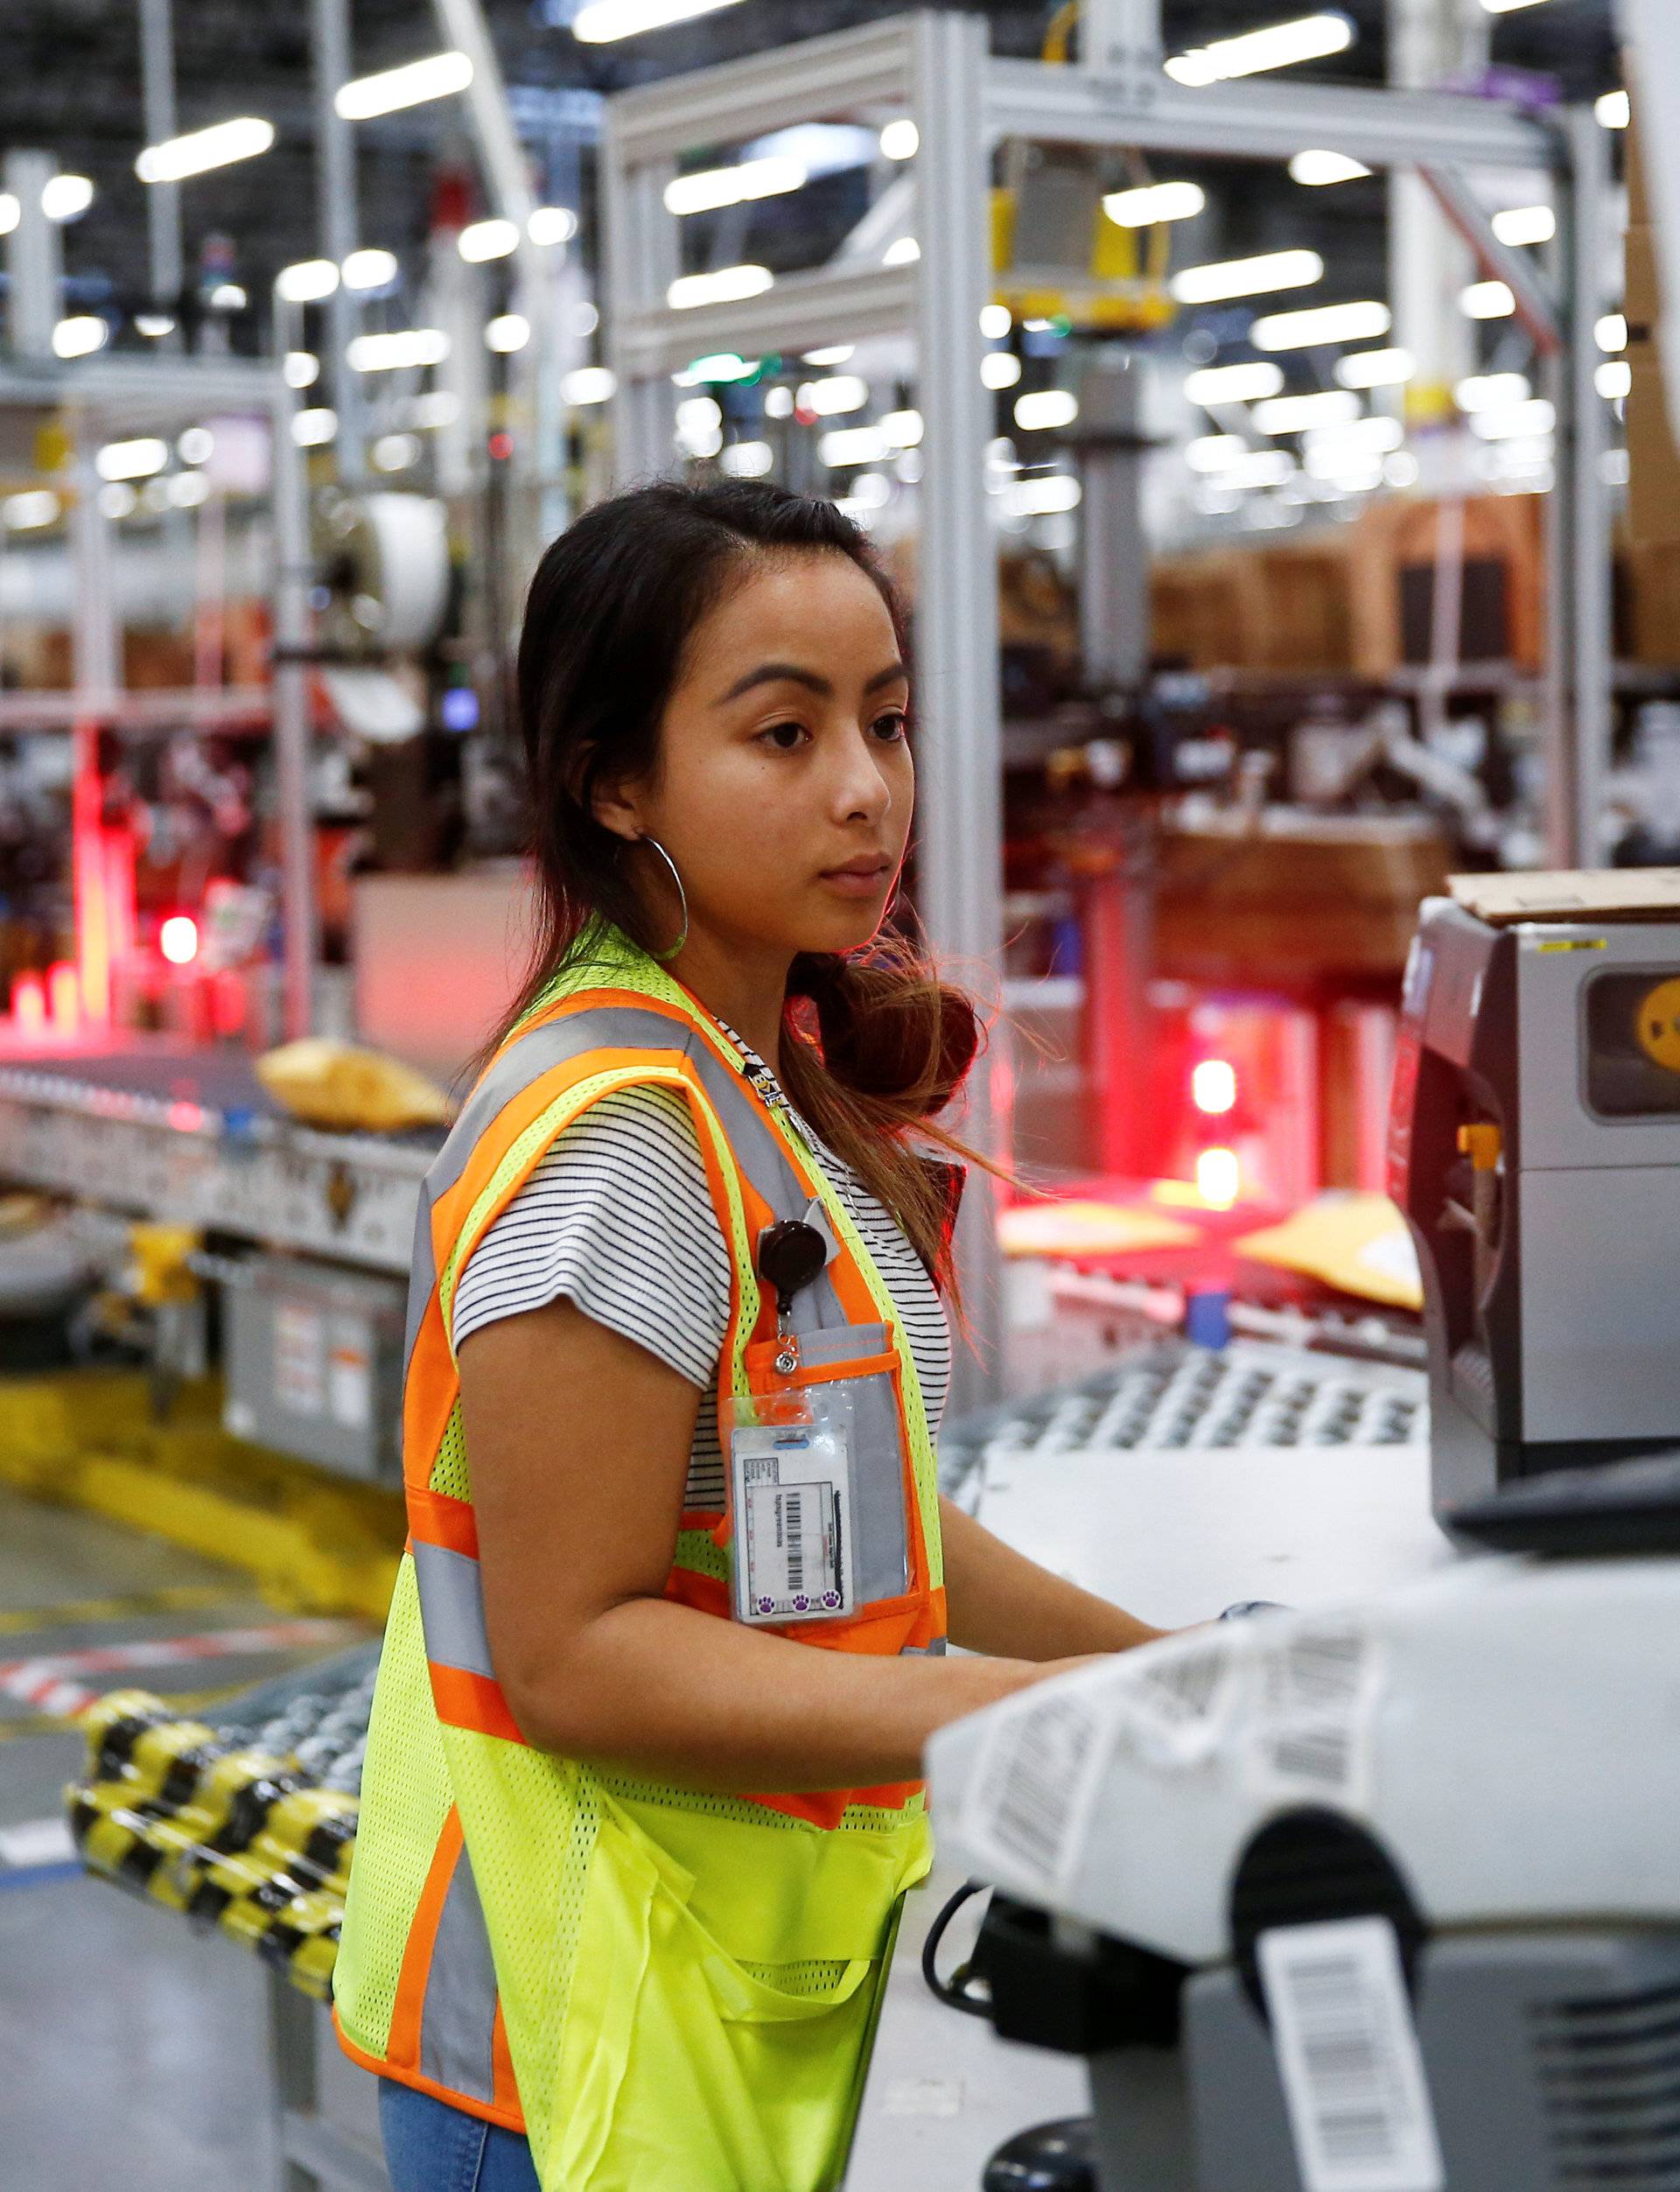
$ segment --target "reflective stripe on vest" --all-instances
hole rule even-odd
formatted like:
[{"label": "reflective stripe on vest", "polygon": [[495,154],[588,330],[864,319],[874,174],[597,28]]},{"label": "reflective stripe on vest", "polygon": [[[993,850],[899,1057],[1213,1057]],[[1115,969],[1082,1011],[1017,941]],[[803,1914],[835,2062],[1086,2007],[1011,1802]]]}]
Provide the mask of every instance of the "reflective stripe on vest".
[{"label": "reflective stripe on vest", "polygon": [[[812,1202],[816,1179],[802,1180],[765,1116],[761,1100],[739,1071],[718,1056],[694,1023],[649,1005],[569,1003],[514,1036],[481,1080],[426,1180],[411,1291],[409,1359],[410,1370],[439,1281],[433,1215],[438,1201],[466,1181],[480,1140],[508,1108],[550,1077],[565,1075],[571,1084],[590,1077],[578,1069],[595,1057],[612,1056],[625,1086],[643,1085],[653,1075],[691,1076],[722,1132],[743,1190],[761,1206],[758,1218],[803,1217]],[[409,1454],[410,1517],[423,1622],[438,1710],[451,1722],[517,1740],[517,1726],[495,1680],[487,1637],[480,1570],[470,1504],[429,1489],[435,1454]],[[802,1337],[861,1326],[856,1312],[873,1311],[843,1249],[814,1284],[795,1298],[791,1323]],[[672,1594],[717,1614],[726,1611],[725,1590],[718,1577],[679,1561]],[[931,1593],[927,1619],[913,1623],[893,1649],[914,1654],[942,1649],[942,1593]],[[918,1502],[905,1494],[913,1581],[924,1556]],[[857,1629],[859,1648],[868,1649],[871,1615],[808,1641],[839,1645],[842,1628]],[[539,1149],[497,1202],[504,1206],[541,1157]],[[798,1805],[807,1815],[837,1810],[834,1802]],[[633,1050],[646,1058],[647,1073],[623,1061]],[[498,1212],[481,1214],[480,1236]],[[449,1258],[459,1271],[458,1241]]]}]

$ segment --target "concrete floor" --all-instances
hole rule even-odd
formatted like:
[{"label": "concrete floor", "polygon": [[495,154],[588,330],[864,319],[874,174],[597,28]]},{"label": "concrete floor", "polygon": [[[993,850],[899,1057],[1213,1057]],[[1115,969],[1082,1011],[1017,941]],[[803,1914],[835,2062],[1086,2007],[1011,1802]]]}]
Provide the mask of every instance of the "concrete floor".
[{"label": "concrete floor", "polygon": [[[0,1691],[0,2186],[39,2192],[282,2192],[270,2099],[268,1977],[256,1961],[221,1939],[197,1936],[176,1916],[66,1866],[46,1840],[82,1755],[79,1736],[42,1731],[38,1713]],[[1000,2043],[983,2022],[945,2010],[927,1993],[918,1967],[921,1936],[955,1880],[939,1874],[908,1906],[848,2179],[850,2192],[976,2192],[986,2156],[1021,2125],[1087,2107],[1082,2069],[1070,2061]],[[0,1665],[81,1648],[265,1623],[276,1618],[238,1574],[74,1510],[42,1506],[0,1488]],[[192,1661],[88,1678],[100,1690],[138,1683],[161,1694],[258,1681],[307,1657],[298,1653],[242,1660]],[[374,2139],[374,2081],[346,2062],[317,2017],[322,2109],[353,2137]],[[190,1604],[88,1614],[86,1601],[191,1593]],[[955,1932],[946,1961],[963,1945]]]},{"label": "concrete floor", "polygon": [[[83,1744],[75,1734],[41,1732],[39,1712],[0,1691],[0,2184],[31,2192],[260,2192],[279,2184],[270,2115],[266,1972],[230,1943],[197,1937],[171,1913],[65,1867],[30,1831],[61,1817],[63,1784],[80,1770]],[[74,1509],[46,1507],[0,1488],[0,1663],[124,1642],[271,1623],[278,1618],[241,1575]],[[161,1695],[251,1683],[304,1663],[307,1652],[172,1663],[88,1678],[101,1690],[136,1683]],[[346,2065],[333,2104],[372,2132],[374,2083]],[[191,1596],[146,1612],[78,1615],[87,1600],[135,1600],[162,1593]]]}]

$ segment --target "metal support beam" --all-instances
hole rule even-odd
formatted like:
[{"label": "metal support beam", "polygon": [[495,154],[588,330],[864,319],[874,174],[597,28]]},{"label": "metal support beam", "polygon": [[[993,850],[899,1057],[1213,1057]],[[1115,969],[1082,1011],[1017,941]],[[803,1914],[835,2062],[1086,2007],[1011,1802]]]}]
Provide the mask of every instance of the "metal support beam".
[{"label": "metal support beam", "polygon": [[1596,389],[1596,319],[1606,307],[1606,278],[1612,255],[1610,158],[1606,137],[1589,108],[1569,109],[1561,117],[1571,186],[1561,192],[1560,257],[1568,303],[1564,344],[1550,362],[1545,381],[1556,410],[1556,480],[1547,508],[1550,602],[1547,706],[1549,859],[1559,868],[1601,864],[1604,777],[1609,766],[1612,730],[1612,551],[1610,497],[1604,476],[1608,410]]},{"label": "metal support beam", "polygon": [[[172,25],[172,0],[140,0],[142,98],[144,130],[149,144],[168,141],[178,133]],[[146,185],[149,248],[149,281],[151,301],[172,315],[178,311],[184,283],[184,250],[180,186],[173,181]],[[167,340],[178,342],[178,332]]]},{"label": "metal support beam", "polygon": [[1088,676],[1128,688],[1142,683],[1149,656],[1149,544],[1143,514],[1144,467],[1149,445],[1141,430],[1144,366],[1138,354],[1116,348],[1114,356],[1100,359],[1085,375],[1079,394],[1079,426],[1072,438],[1081,487],[1079,584],[1081,655]]},{"label": "metal support beam", "polygon": [[298,407],[294,392],[283,382],[277,361],[274,375],[272,482],[275,536],[273,705],[276,778],[281,838],[284,1029],[288,1040],[310,1033],[313,1025],[315,968],[318,956],[318,916],[310,773],[312,732],[307,667],[302,656],[309,637],[308,594],[314,576],[310,552],[307,459],[293,437],[292,424]]},{"label": "metal support beam", "polygon": [[52,332],[59,315],[63,281],[60,231],[44,212],[43,191],[58,167],[56,158],[49,152],[18,149],[6,152],[3,165],[4,188],[18,202],[18,220],[6,239],[5,260],[8,282],[8,330],[11,352],[19,358],[52,359]]},{"label": "metal support beam", "polygon": [[1103,74],[1132,77],[1145,96],[1158,79],[1163,53],[1162,0],[1082,0],[1080,21],[1080,56],[1082,66]]},{"label": "metal support beam", "polygon": [[1544,358],[1558,352],[1563,342],[1560,301],[1522,252],[1502,242],[1494,232],[1488,214],[1461,177],[1437,168],[1424,168],[1423,179],[1449,224],[1470,249],[1484,278],[1504,282],[1516,299],[1516,316]]},{"label": "metal support beam", "polygon": [[[920,257],[915,263],[915,321],[924,420],[915,639],[921,794],[917,830],[919,907],[932,949],[960,979],[997,984],[1002,973],[1002,756],[998,671],[998,618],[995,539],[983,484],[991,404],[980,380],[980,312],[989,296],[989,157],[983,121],[987,26],[974,15],[923,13],[914,19],[914,115],[920,137],[917,183]],[[958,1272],[976,1346],[956,1366],[953,1403],[960,1413],[998,1397],[1002,1365],[1001,1266],[990,1182],[973,1179],[957,1240]],[[966,1130],[977,1148],[1007,1158],[1007,1125],[997,1114],[998,1072],[984,1061],[972,1078]]]},{"label": "metal support beam", "polygon": [[[335,94],[352,74],[348,0],[312,0],[311,18],[318,210],[321,255],[340,266],[358,248],[359,227],[355,144],[352,125],[337,114]],[[347,350],[357,331],[359,312],[354,294],[340,284],[326,305],[327,356],[324,395],[339,419],[336,451],[340,478],[351,486],[366,479],[366,408],[358,378],[347,362]]]}]

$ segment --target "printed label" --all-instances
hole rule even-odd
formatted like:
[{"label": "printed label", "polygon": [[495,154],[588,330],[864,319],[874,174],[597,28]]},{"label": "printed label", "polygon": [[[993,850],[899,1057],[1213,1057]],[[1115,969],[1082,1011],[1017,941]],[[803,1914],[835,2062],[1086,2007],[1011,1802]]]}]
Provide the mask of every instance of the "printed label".
[{"label": "printed label", "polygon": [[321,1312],[299,1303],[282,1301],[276,1305],[273,1317],[275,1398],[281,1408],[300,1415],[319,1416],[325,1403],[326,1323]]},{"label": "printed label", "polygon": [[1256,1654],[1255,1686],[1245,1762],[1249,1782],[1256,1791],[1293,1798],[1316,1797],[1361,1809],[1368,1803],[1371,1738],[1380,1683],[1380,1663],[1375,1643],[1355,1621],[1347,1618],[1324,1621],[1295,1631]]},{"label": "printed label", "polygon": [[1444,2192],[1444,2164],[1395,1933],[1386,1919],[1370,1917],[1273,1929],[1258,1939],[1258,1964],[1304,2192]]}]

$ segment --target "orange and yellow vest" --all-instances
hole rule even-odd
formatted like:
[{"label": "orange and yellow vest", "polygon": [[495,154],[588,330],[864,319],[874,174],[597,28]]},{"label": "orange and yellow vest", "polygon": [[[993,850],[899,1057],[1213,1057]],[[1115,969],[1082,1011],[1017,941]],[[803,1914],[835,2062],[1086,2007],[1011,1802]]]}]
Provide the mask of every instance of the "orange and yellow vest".
[{"label": "orange and yellow vest", "polygon": [[[562,1758],[526,1743],[499,1685],[486,1639],[472,1500],[451,1327],[456,1279],[474,1246],[565,1126],[606,1093],[640,1084],[674,1089],[688,1103],[733,1271],[730,1323],[718,1376],[719,1433],[727,1445],[731,1399],[769,1388],[776,1318],[755,1277],[754,1243],[779,1218],[824,1222],[837,1252],[792,1307],[802,1380],[852,1379],[858,1612],[780,1631],[814,1648],[879,1654],[942,1651],[945,1621],[934,1458],[914,1362],[895,1306],[846,1208],[795,1124],[757,1092],[735,1047],[681,985],[616,931],[597,930],[500,1048],[465,1105],[423,1189],[411,1278],[402,1438],[410,1538],[393,1599],[369,1732],[359,1833],[335,1981],[335,2022],[345,2049],[364,2066],[528,2135],[542,2192],[828,2192],[842,2174],[902,1895],[928,1869],[930,1844],[920,1783],[836,1792],[713,1796]],[[666,1596],[728,1619],[728,1516],[696,1509],[681,1515]]]}]

